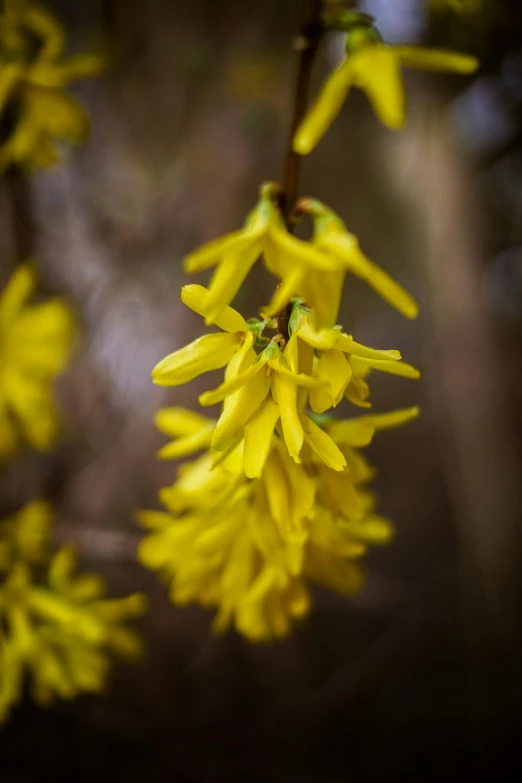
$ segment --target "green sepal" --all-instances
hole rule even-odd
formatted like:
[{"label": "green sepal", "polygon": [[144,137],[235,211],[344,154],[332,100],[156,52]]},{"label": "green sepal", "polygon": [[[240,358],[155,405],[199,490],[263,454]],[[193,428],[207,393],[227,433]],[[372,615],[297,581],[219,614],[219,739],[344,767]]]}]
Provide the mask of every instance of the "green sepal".
[{"label": "green sepal", "polygon": [[352,27],[347,33],[345,45],[345,50],[348,55],[358,50],[363,46],[370,44],[373,44],[384,41],[376,27],[361,25],[356,27]]},{"label": "green sepal", "polygon": [[266,321],[256,318],[252,318],[247,321],[248,330],[253,334],[257,336],[261,336],[263,332],[266,325]]},{"label": "green sepal", "polygon": [[316,413],[312,411],[308,411],[307,415],[317,426],[322,427],[326,424],[332,421],[336,421],[336,416],[331,413]]}]

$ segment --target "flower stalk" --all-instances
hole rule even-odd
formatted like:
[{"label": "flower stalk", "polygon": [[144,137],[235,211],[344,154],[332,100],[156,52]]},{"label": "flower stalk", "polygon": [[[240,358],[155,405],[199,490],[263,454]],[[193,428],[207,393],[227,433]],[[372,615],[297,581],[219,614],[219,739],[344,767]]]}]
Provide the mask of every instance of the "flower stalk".
[{"label": "flower stalk", "polygon": [[[300,50],[300,56],[291,125],[288,143],[283,189],[280,198],[280,207],[289,232],[294,233],[296,222],[294,215],[294,210],[299,194],[299,184],[302,156],[294,150],[293,141],[296,132],[305,116],[308,106],[312,69],[324,30],[322,18],[322,0],[305,0],[306,5],[300,34],[296,39],[296,48]],[[288,324],[291,313],[291,305],[287,304],[277,316],[277,329],[286,341],[288,338]]]}]

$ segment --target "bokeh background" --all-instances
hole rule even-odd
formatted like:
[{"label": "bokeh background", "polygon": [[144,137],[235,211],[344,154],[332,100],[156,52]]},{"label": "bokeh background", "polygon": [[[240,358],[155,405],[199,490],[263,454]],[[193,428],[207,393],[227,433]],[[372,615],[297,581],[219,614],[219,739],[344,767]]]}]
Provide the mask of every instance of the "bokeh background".
[{"label": "bokeh background", "polygon": [[[300,21],[300,0],[62,0],[48,4],[65,20],[74,50],[95,46],[108,51],[110,66],[102,79],[74,88],[92,117],[92,143],[67,154],[63,165],[21,185],[9,178],[0,182],[1,278],[4,283],[21,252],[38,255],[44,291],[66,296],[80,312],[83,333],[71,367],[58,385],[64,420],[64,439],[51,457],[24,453],[3,472],[0,489],[3,508],[14,508],[35,495],[51,496],[57,508],[56,542],[74,542],[84,567],[102,572],[115,595],[142,588],[150,595],[151,611],[141,625],[149,650],[143,664],[118,668],[106,696],[40,710],[27,701],[0,732],[1,783],[94,778],[133,781],[354,783],[377,780],[518,780],[521,773],[521,669],[522,197],[522,18],[519,0],[370,0],[359,7],[375,15],[385,39],[451,47],[479,55],[483,66],[474,78],[407,72],[409,125],[398,135],[379,126],[362,94],[352,93],[338,121],[304,165],[301,192],[329,202],[358,236],[366,254],[393,274],[422,304],[418,321],[406,321],[357,280],[347,280],[342,310],[343,325],[362,343],[399,350],[423,371],[422,382],[374,375],[373,398],[376,412],[421,403],[422,417],[402,430],[379,434],[369,453],[377,468],[382,511],[397,522],[394,543],[369,555],[367,587],[351,601],[319,590],[311,618],[285,643],[254,648],[233,634],[217,639],[209,631],[210,614],[199,607],[173,608],[158,580],[135,562],[141,532],[132,517],[137,507],[157,507],[157,489],[173,482],[174,466],[154,459],[163,439],[152,427],[153,412],[165,403],[193,406],[207,379],[170,391],[152,386],[149,375],[156,361],[200,334],[201,321],[179,303],[183,256],[200,243],[237,227],[255,202],[260,182],[282,178],[296,65],[292,42]],[[269,299],[274,283],[258,265],[237,304],[248,317]],[[342,40],[333,35],[320,52],[313,89],[341,55]]]}]

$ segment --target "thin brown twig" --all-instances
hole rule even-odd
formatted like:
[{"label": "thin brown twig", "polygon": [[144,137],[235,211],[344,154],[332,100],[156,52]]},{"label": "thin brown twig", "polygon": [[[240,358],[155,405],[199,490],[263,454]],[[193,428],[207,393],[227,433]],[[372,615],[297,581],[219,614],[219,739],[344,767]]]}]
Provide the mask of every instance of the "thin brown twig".
[{"label": "thin brown twig", "polygon": [[[301,165],[301,156],[293,148],[293,138],[307,110],[312,68],[324,29],[322,21],[322,0],[306,0],[302,26],[297,40],[297,44],[300,51],[300,59],[295,93],[293,115],[290,129],[283,187],[283,192],[281,196],[281,208],[289,232],[293,233],[295,226],[295,222],[292,217],[295,204],[297,200]],[[284,339],[288,339],[288,323],[290,315],[290,305],[287,305],[277,316],[278,331],[283,335]]]}]

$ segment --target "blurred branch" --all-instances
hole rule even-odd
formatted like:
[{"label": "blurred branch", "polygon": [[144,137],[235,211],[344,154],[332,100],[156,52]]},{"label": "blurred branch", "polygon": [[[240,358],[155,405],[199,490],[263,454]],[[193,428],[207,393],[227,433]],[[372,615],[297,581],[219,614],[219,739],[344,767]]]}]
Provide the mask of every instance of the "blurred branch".
[{"label": "blurred branch", "polygon": [[5,175],[8,185],[12,209],[12,226],[17,263],[33,257],[35,249],[35,224],[32,211],[30,186],[26,173],[18,167],[10,166]]}]

